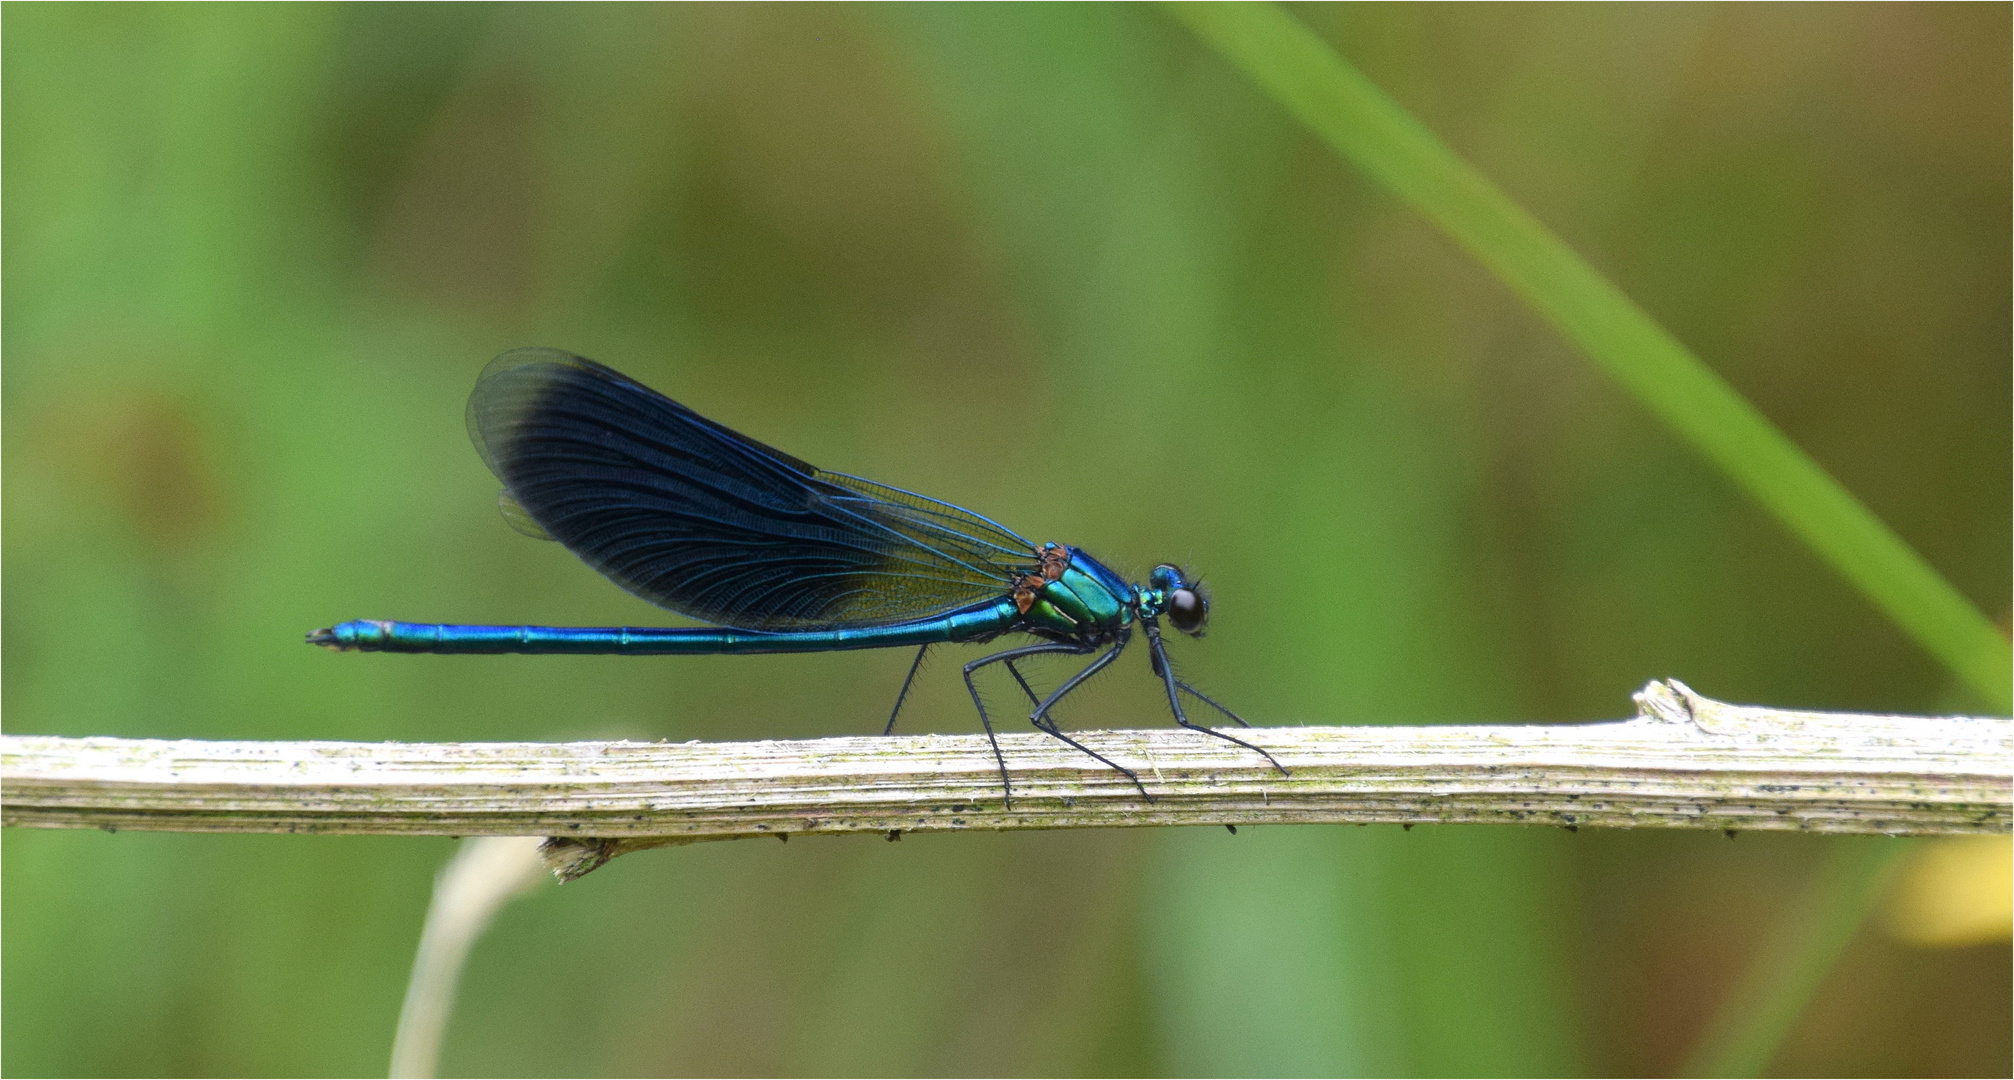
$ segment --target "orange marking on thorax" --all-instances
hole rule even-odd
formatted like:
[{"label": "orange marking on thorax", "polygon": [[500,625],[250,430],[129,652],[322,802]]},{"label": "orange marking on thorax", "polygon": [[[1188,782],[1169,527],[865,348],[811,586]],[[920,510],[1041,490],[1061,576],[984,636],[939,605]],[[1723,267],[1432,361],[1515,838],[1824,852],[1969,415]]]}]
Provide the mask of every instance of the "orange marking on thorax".
[{"label": "orange marking on thorax", "polygon": [[1065,546],[1052,543],[1046,545],[1037,552],[1039,563],[1038,571],[1024,576],[1017,580],[1013,588],[1012,597],[1019,613],[1025,615],[1032,606],[1039,592],[1048,582],[1060,579],[1070,562],[1070,550]]}]

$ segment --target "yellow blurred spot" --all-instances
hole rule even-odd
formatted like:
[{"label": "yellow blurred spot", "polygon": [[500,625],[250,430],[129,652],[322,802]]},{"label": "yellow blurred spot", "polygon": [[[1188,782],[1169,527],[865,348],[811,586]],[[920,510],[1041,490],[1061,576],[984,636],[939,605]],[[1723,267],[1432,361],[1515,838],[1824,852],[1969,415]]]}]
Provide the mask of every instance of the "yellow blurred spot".
[{"label": "yellow blurred spot", "polygon": [[1887,928],[1894,937],[1922,947],[1954,947],[2014,940],[2014,839],[2002,836],[1947,837],[1924,845],[1904,867],[1886,911]]}]

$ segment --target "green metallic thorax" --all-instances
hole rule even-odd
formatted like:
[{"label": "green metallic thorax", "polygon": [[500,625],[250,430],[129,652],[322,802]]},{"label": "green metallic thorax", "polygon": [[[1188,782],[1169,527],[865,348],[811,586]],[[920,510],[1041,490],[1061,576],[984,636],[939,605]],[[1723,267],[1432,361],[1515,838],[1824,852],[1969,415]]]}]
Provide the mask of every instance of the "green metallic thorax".
[{"label": "green metallic thorax", "polygon": [[1043,583],[1024,616],[1026,626],[1032,632],[1064,640],[1095,641],[1104,639],[1133,621],[1132,589],[1080,552],[1073,552],[1073,559],[1057,579]]}]

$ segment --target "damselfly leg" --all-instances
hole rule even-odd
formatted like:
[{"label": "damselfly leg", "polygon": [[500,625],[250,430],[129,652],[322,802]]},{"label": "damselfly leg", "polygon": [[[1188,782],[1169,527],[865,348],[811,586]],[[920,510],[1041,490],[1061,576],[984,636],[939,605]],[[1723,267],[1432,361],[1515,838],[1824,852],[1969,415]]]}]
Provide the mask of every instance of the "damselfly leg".
[{"label": "damselfly leg", "polygon": [[1203,694],[1184,681],[1178,679],[1174,682],[1178,688],[1221,712],[1241,727],[1250,728],[1250,724],[1237,714],[1221,704]]},{"label": "damselfly leg", "polygon": [[1090,749],[1079,742],[1062,733],[1049,713],[1055,704],[1093,675],[1111,663],[1126,646],[1128,638],[1122,634],[1112,648],[1074,675],[1039,703],[1029,718],[1034,726],[1121,773],[1134,783],[1147,802],[1155,801],[1135,772]]},{"label": "damselfly leg", "polygon": [[1002,754],[990,723],[990,718],[973,678],[975,671],[991,664],[1007,662],[1027,656],[1052,653],[1064,653],[1081,654],[1090,650],[1082,646],[1058,643],[1047,643],[1012,649],[981,658],[964,665],[963,672],[966,684],[980,716],[997,761],[1001,777],[1006,808],[1011,810],[1011,786]]},{"label": "damselfly leg", "polygon": [[888,722],[884,730],[884,736],[891,734],[917,674],[931,645],[926,644],[920,647],[911,665],[899,692]]},{"label": "damselfly leg", "polygon": [[1094,751],[1061,732],[1054,717],[1044,708],[1042,699],[1035,693],[1012,662],[1008,661],[1006,665],[1038,711],[1031,715],[1031,722],[1040,730],[1091,756],[1111,768],[1124,774],[1136,784],[1144,798],[1150,802],[1154,801],[1153,796],[1147,792],[1134,772]]},{"label": "damselfly leg", "polygon": [[[1180,704],[1179,691],[1184,687],[1174,677],[1156,621],[1149,619],[1142,622],[1148,635],[1153,665],[1157,674],[1163,678],[1171,708],[1177,723],[1185,728],[1212,735],[1252,751],[1264,757],[1283,775],[1292,775],[1266,750],[1236,737],[1190,720]],[[1242,723],[1244,722],[1222,706],[1191,689],[1190,693]]]}]

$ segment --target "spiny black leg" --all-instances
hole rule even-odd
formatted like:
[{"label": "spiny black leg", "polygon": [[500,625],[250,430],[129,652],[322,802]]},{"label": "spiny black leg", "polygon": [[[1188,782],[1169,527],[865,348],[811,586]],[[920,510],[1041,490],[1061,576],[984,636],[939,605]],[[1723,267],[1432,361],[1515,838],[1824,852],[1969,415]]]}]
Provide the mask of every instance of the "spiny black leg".
[{"label": "spiny black leg", "polygon": [[1019,671],[1013,660],[1007,660],[1004,664],[1028,697],[1032,705],[1039,707],[1041,699],[1035,692]]},{"label": "spiny black leg", "polygon": [[[1192,686],[1179,679],[1174,679],[1174,685],[1182,691],[1186,692],[1216,709],[1241,726],[1247,728],[1252,727],[1243,718],[1228,708],[1208,697]],[[1154,652],[1150,650],[1150,659],[1153,672],[1157,677],[1164,676],[1165,656],[1164,652]]]},{"label": "spiny black leg", "polygon": [[1188,693],[1207,704],[1215,708],[1243,727],[1250,728],[1250,724],[1242,719],[1238,714],[1203,694],[1187,683],[1177,679],[1174,684],[1181,690]]},{"label": "spiny black leg", "polygon": [[926,643],[918,651],[899,692],[887,725],[884,731],[884,736],[891,734],[911,686],[931,645]]},{"label": "spiny black leg", "polygon": [[[1090,677],[1110,664],[1125,647],[1130,638],[1130,631],[1122,631],[1110,650],[1072,676],[1042,701],[1030,717],[1031,721],[1043,719],[1056,703]],[[1079,653],[1088,652],[1088,648],[1077,647],[1071,650]]]},{"label": "spiny black leg", "polygon": [[1121,773],[1134,783],[1145,800],[1151,803],[1156,801],[1154,796],[1149,793],[1135,772],[1090,749],[1059,730],[1052,718],[1046,716],[1032,721],[1038,729],[1064,742],[1070,746],[1094,758],[1108,767]]},{"label": "spiny black leg", "polygon": [[1004,758],[998,746],[989,718],[971,677],[972,667],[968,665],[965,670],[965,679],[979,713],[983,727],[995,754],[1002,782],[1004,807],[1008,810],[1012,810],[1011,787],[1005,767]]},{"label": "spiny black leg", "polygon": [[1074,675],[1039,703],[1029,719],[1037,728],[1090,756],[1125,776],[1133,782],[1147,801],[1155,801],[1135,773],[1063,734],[1049,715],[1055,704],[1093,675],[1111,663],[1125,647],[1130,637],[1123,635],[1116,640],[1112,648]]},{"label": "spiny black leg", "polygon": [[[1191,685],[1176,678],[1173,683],[1178,689],[1189,694],[1216,709],[1241,726],[1249,729],[1251,725],[1240,716],[1233,711],[1205,695]],[[1165,653],[1156,652],[1152,657],[1152,665],[1156,676],[1166,676]]]},{"label": "spiny black leg", "polygon": [[995,755],[1002,781],[1004,804],[1011,811],[1011,788],[1002,754],[999,748],[986,708],[973,680],[973,672],[991,663],[1006,662],[1027,655],[1058,652],[1080,653],[1084,650],[1077,647],[1058,643],[1027,646],[1002,652],[967,663],[963,668],[964,677]]},{"label": "spiny black leg", "polygon": [[1269,752],[1246,741],[1189,720],[1180,705],[1177,682],[1167,661],[1163,643],[1155,620],[1149,619],[1142,622],[1148,634],[1154,667],[1164,680],[1172,711],[1178,724],[1186,728],[1208,734],[1248,749],[1264,757],[1284,775],[1292,775]]},{"label": "spiny black leg", "polygon": [[[1147,801],[1153,802],[1154,798],[1145,788],[1135,773],[1085,746],[1060,731],[1051,715],[1044,713],[1041,718],[1032,721],[1038,729],[1093,757],[1107,766],[1127,776],[1136,786]],[[1003,662],[1037,709],[1041,708],[1042,700],[1022,676],[1013,660]]]},{"label": "spiny black leg", "polygon": [[[1216,709],[1241,726],[1247,728],[1252,727],[1243,718],[1228,708],[1208,697],[1189,684],[1179,679],[1174,679],[1175,686]],[[1150,663],[1155,676],[1162,677],[1166,676],[1165,651],[1150,650]],[[1158,642],[1158,626],[1155,633]]]}]

